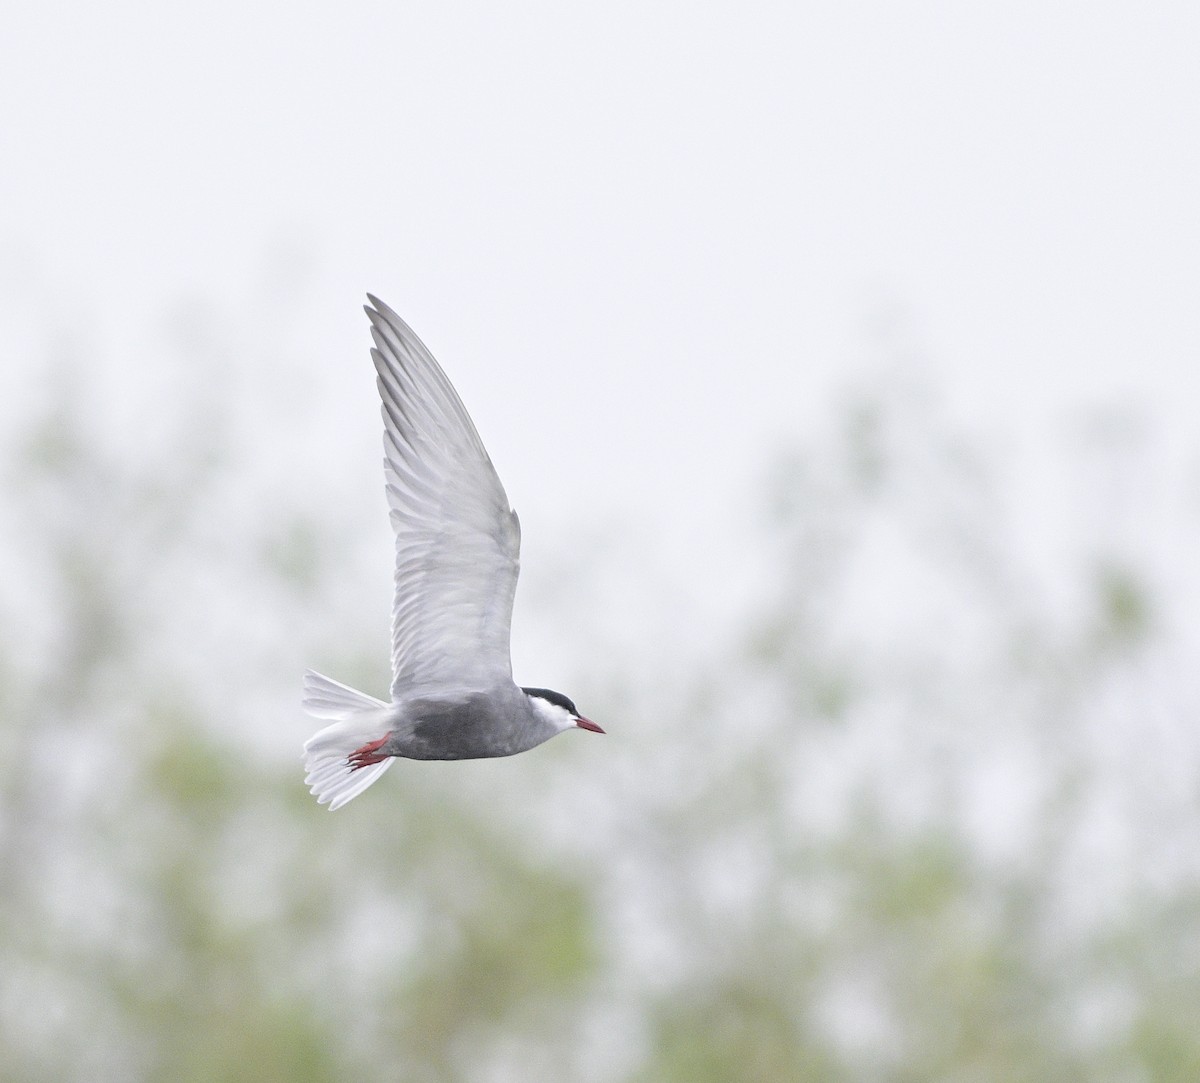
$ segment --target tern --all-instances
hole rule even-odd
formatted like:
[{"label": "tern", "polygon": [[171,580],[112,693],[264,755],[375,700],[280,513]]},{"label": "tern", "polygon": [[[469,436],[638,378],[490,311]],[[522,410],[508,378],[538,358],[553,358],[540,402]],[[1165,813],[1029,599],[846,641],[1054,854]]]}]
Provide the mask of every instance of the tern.
[{"label": "tern", "polygon": [[397,758],[447,760],[507,756],[526,751],[569,729],[605,732],[581,713],[567,696],[546,688],[516,686],[511,672],[510,627],[519,566],[520,524],[471,418],[437,361],[407,324],[387,306],[368,293],[373,358],[382,405],[385,483],[395,541],[391,703],[380,700],[310,670],[305,675],[303,707],[312,716],[330,723],[304,744],[305,781],[318,802],[337,810],[372,785]]}]

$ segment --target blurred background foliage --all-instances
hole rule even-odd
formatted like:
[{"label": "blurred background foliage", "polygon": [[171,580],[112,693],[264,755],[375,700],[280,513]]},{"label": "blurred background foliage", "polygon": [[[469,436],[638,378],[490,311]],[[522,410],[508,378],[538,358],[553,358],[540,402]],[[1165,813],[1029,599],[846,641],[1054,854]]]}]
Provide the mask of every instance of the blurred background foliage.
[{"label": "blurred background foliage", "polygon": [[[1195,492],[1152,487],[1122,425],[1095,425],[1057,442],[1070,481],[1053,494],[1069,527],[1024,527],[1004,447],[954,430],[930,389],[890,368],[831,407],[829,428],[782,448],[747,502],[757,510],[747,604],[702,651],[652,633],[697,617],[607,525],[556,569],[528,570],[520,601],[538,626],[567,628],[578,670],[557,680],[610,729],[606,740],[562,740],[509,763],[398,765],[368,796],[332,817],[303,790],[297,750],[314,725],[297,707],[302,664],[377,690],[386,687],[383,613],[388,574],[354,545],[355,531],[385,533],[382,503],[352,522],[274,484],[279,462],[258,454],[267,439],[288,440],[288,407],[262,393],[229,404],[185,375],[207,348],[202,318],[176,338],[177,418],[152,450],[119,433],[92,397],[87,347],[60,357],[24,424],[6,436],[0,598],[0,1076],[9,1081],[491,1081],[1194,1080],[1200,1077],[1200,911],[1193,613],[1174,596],[1177,568],[1148,558],[1144,532],[1172,522],[1184,553],[1197,535]],[[656,617],[630,623],[606,590],[624,580]]]}]

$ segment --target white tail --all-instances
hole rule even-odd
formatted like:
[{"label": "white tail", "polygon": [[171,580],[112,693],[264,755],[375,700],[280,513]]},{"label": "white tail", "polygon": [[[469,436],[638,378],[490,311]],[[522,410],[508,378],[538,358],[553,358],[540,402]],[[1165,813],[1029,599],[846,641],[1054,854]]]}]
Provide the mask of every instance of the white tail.
[{"label": "white tail", "polygon": [[305,674],[303,708],[312,716],[334,722],[316,733],[304,746],[305,782],[320,804],[328,803],[331,811],[337,809],[365,790],[384,773],[394,760],[389,756],[375,762],[369,755],[364,766],[351,765],[350,757],[365,746],[385,737],[390,728],[388,704],[310,670]]}]

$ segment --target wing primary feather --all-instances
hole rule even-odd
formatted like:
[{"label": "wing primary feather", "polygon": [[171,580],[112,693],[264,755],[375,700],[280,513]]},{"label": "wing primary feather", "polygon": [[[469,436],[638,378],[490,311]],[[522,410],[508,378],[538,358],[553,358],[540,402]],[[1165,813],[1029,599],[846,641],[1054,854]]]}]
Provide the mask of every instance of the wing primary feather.
[{"label": "wing primary feather", "polygon": [[[457,417],[474,444],[486,457],[486,452],[473,423],[454,388],[422,341],[400,317],[385,305],[380,304],[378,311],[367,310],[372,326],[372,336],[381,352],[393,355],[398,360],[404,356],[420,361],[420,372],[425,389],[435,394],[444,408]],[[385,340],[381,344],[376,333]],[[415,378],[416,372],[410,374]]]}]

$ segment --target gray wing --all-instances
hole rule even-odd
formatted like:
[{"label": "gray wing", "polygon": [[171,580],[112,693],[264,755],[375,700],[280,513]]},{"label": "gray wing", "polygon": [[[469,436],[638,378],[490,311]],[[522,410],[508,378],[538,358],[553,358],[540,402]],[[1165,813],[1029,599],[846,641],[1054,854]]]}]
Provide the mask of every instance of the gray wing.
[{"label": "gray wing", "polygon": [[510,645],[511,615],[519,567],[520,524],[465,407],[439,365],[412,330],[390,308],[368,294],[374,359],[383,415],[386,489],[396,541],[395,593],[392,628],[393,699],[429,687],[485,688],[511,676]]}]

